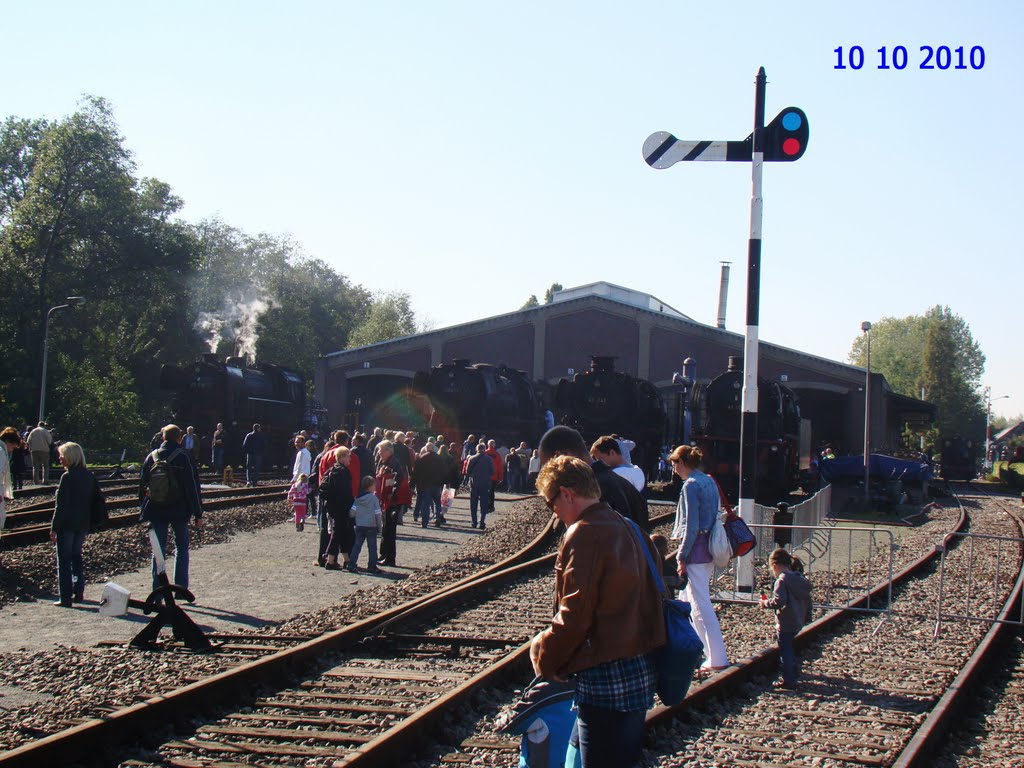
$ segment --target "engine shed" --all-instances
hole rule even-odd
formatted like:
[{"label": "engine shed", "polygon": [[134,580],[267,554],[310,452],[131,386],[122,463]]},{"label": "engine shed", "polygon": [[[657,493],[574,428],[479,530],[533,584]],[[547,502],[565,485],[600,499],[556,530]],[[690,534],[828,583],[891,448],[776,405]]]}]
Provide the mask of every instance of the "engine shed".
[{"label": "engine shed", "polygon": [[[744,335],[696,321],[653,296],[604,281],[558,291],[551,303],[326,355],[318,362],[315,389],[332,425],[425,428],[428,405],[413,393],[411,384],[416,371],[461,359],[507,366],[524,371],[529,378],[553,385],[589,368],[591,355],[615,357],[616,369],[650,381],[661,391],[669,408],[667,443],[678,440],[684,394],[673,378],[688,357],[695,362],[695,380],[707,382],[727,369],[730,356],[743,356]],[[827,441],[838,452],[859,454],[863,443],[865,369],[761,341],[759,376],[782,383],[797,395],[802,417],[811,423],[809,451]],[[923,426],[935,419],[935,405],[896,394],[881,374],[870,374],[870,434],[872,451],[899,444],[905,425]]]}]

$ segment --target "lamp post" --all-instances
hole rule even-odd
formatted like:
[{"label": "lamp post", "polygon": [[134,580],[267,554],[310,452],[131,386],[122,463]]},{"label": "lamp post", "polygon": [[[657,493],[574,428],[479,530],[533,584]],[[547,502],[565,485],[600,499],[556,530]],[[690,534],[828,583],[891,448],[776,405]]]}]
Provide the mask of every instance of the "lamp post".
[{"label": "lamp post", "polygon": [[986,423],[985,456],[984,468],[986,472],[990,471],[993,465],[991,458],[990,437],[990,424],[991,404],[993,400],[1005,399],[1011,397],[1008,395],[999,396],[994,398],[991,395],[991,387],[986,385],[985,389],[986,411]]},{"label": "lamp post", "polygon": [[42,369],[40,389],[39,414],[38,422],[44,422],[47,366],[48,350],[48,330],[51,315],[56,311],[68,308],[78,307],[85,302],[85,298],[80,296],[70,296],[66,298],[66,304],[58,305],[50,308],[47,313],[44,326],[44,341],[42,363]]},{"label": "lamp post", "polygon": [[684,360],[682,373],[675,372],[672,379],[673,385],[679,388],[679,393],[681,417],[679,427],[679,443],[688,446],[692,427],[691,412],[691,398],[695,380],[696,361],[692,357],[688,357]]},{"label": "lamp post", "polygon": [[865,395],[864,438],[864,491],[866,503],[870,504],[870,455],[869,451],[870,445],[870,338],[871,322],[863,321],[860,327],[866,338],[866,358]]}]

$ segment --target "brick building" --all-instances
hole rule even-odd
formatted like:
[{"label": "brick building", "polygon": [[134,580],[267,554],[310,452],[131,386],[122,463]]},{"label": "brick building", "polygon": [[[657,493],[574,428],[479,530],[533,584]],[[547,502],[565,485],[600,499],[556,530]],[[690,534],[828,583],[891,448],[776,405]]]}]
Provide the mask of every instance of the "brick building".
[{"label": "brick building", "polygon": [[[696,378],[708,381],[726,370],[729,357],[743,355],[744,335],[698,322],[651,295],[603,282],[557,291],[551,303],[327,355],[318,362],[315,390],[333,425],[408,426],[421,425],[425,404],[408,394],[414,372],[460,358],[510,366],[524,371],[532,379],[553,383],[589,368],[591,355],[615,356],[617,369],[651,381],[665,394],[672,424],[677,398],[672,389],[672,377],[687,357],[696,361]],[[759,376],[785,383],[798,396],[803,417],[812,420],[814,445],[828,440],[841,452],[860,453],[863,439],[865,369],[761,341]],[[882,374],[871,374],[871,441],[873,450],[897,443],[905,424],[928,424],[934,417],[933,405],[893,393]]]}]

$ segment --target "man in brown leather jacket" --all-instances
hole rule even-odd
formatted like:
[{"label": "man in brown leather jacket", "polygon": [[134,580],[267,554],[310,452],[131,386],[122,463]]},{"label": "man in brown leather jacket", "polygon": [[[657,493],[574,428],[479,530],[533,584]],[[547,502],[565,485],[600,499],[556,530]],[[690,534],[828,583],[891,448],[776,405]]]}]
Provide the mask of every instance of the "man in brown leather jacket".
[{"label": "man in brown leather jacket", "polygon": [[556,456],[542,468],[536,483],[548,506],[567,527],[556,561],[556,613],[549,627],[534,638],[530,651],[535,673],[560,680],[572,677],[576,685],[580,750],[584,767],[630,768],[640,760],[643,742],[645,713],[652,703],[657,674],[650,653],[666,641],[661,599],[648,568],[642,545],[656,552],[645,534],[643,543],[623,517],[600,500],[601,490],[589,464],[573,456]]}]

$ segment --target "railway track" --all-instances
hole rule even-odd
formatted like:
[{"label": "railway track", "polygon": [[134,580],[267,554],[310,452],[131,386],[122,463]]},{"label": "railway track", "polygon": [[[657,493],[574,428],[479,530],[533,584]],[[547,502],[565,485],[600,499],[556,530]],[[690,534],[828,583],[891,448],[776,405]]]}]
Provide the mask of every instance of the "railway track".
[{"label": "railway track", "polygon": [[[10,549],[48,541],[54,508],[53,500],[49,500],[23,507],[8,514],[3,539],[4,545]],[[287,491],[289,485],[265,485],[255,488],[236,488],[224,490],[205,490],[201,493],[204,512],[244,504],[256,503],[283,498],[283,494]],[[107,507],[110,514],[105,530],[125,527],[138,524],[138,485],[129,487],[119,486],[106,490],[108,496]],[[117,493],[129,494],[123,498],[111,498]]]},{"label": "railway track", "polygon": [[[278,765],[393,765],[432,738],[476,690],[525,671],[528,639],[550,619],[551,555],[514,566],[511,560],[490,569],[490,580],[475,577],[420,600],[226,672],[221,675],[0,756],[0,765],[37,765],[124,740],[126,732],[186,718],[188,736],[171,738],[153,752],[135,753],[125,765],[203,766]],[[777,648],[764,650],[693,688],[680,708],[656,708],[648,714],[658,765],[814,765],[822,767],[924,765],[926,750],[913,746],[933,713],[947,707],[940,701],[978,645],[977,633],[951,636],[951,642],[935,645],[925,602],[936,581],[935,552],[929,552],[898,572],[889,619],[833,611],[807,627],[797,641],[804,649],[804,685],[796,694],[775,691],[764,679],[777,665]],[[511,741],[482,728],[467,739],[441,739],[442,763],[464,763],[483,754],[482,764],[509,764]],[[971,532],[1008,534],[1006,519],[978,507],[970,520]],[[948,539],[947,582],[964,566],[964,549]],[[1013,583],[986,593],[984,604],[998,610]],[[214,721],[191,719],[212,705],[226,707]],[[879,584],[872,599],[876,605],[886,586]],[[1020,572],[1020,553],[1016,553],[1014,576]],[[1010,534],[1020,536],[1018,520]],[[968,524],[964,513],[957,530]]]},{"label": "railway track", "polygon": [[[553,555],[531,560],[552,547],[556,531],[551,523],[524,549],[480,573],[339,630],[267,655],[170,693],[166,693],[0,755],[0,765],[71,765],[83,755],[100,764],[116,764],[122,758],[100,757],[105,750],[172,723],[185,721],[215,706],[227,707],[229,715],[195,726],[195,736],[186,742],[173,739],[165,747],[170,760],[188,765],[188,744],[215,734],[219,740],[255,738],[267,754],[284,761],[309,759],[318,751],[326,758],[357,752],[374,754],[408,748],[408,740],[417,738],[425,724],[474,687],[481,673],[493,674],[507,665],[508,643],[519,646],[535,629],[536,621],[524,619],[521,629],[509,629],[509,616],[516,616],[541,586],[528,581],[514,597],[506,596],[499,610],[488,606],[488,594],[509,592],[505,584],[528,578],[548,582]],[[325,739],[315,738],[322,722],[299,723],[295,719],[324,717],[298,705],[321,703],[328,709],[359,693],[353,689],[358,679],[366,679],[368,702],[358,706],[349,700],[356,714],[343,719],[362,723],[340,722],[325,730]],[[369,727],[358,710],[386,705],[376,699],[383,684],[395,689],[393,698],[407,697],[405,706],[391,702],[377,725]],[[289,703],[290,707],[271,707],[278,720],[260,720],[248,729],[239,723],[252,721],[253,707],[271,698]],[[304,741],[313,741],[313,752],[283,733],[275,735],[268,723],[288,724],[287,734],[302,725]],[[436,658],[444,659],[448,670],[433,684],[423,679]],[[229,758],[256,748],[234,745],[217,754]],[[449,617],[445,631],[436,631],[441,614]],[[432,688],[442,700],[427,703]],[[410,716],[411,725],[399,719],[402,712]],[[263,755],[258,762],[266,766],[271,758]],[[321,688],[328,695],[309,698]],[[550,605],[539,620],[550,618]],[[271,743],[276,737],[282,742],[276,748]],[[405,688],[417,695],[409,700]]]},{"label": "railway track", "polygon": [[[797,642],[804,647],[803,678],[798,692],[776,690],[763,678],[774,675],[778,648],[770,648],[692,691],[682,708],[653,710],[648,717],[649,726],[664,724],[684,711],[688,723],[656,736],[661,754],[656,766],[709,766],[727,763],[746,766],[811,765],[835,768],[853,766],[930,766],[930,748],[953,712],[948,691],[958,689],[960,676],[971,666],[971,656],[984,642],[980,631],[958,625],[934,640],[934,598],[939,581],[934,552],[905,568],[897,575],[889,617],[884,623],[869,615],[840,616],[837,611],[808,626]],[[1001,611],[1020,581],[1021,553],[1018,546],[1009,578],[976,600],[975,612]],[[1021,536],[1020,522],[977,507],[969,519],[971,532]],[[946,539],[946,585],[967,583],[968,547]]]},{"label": "railway track", "polygon": [[[860,766],[933,766],[934,743],[919,743],[919,733],[942,733],[957,710],[942,699],[946,690],[962,688],[959,677],[975,649],[984,645],[980,631],[951,630],[933,642],[934,617],[928,591],[935,589],[937,551],[929,551],[899,570],[889,618],[832,611],[807,628],[797,643],[803,646],[805,682],[796,694],[775,690],[770,683],[778,664],[777,647],[763,648],[726,671],[694,685],[684,703],[676,708],[657,707],[648,713],[649,738],[648,766],[819,766],[829,768]],[[433,744],[428,765],[511,765],[514,741],[493,731],[496,709],[486,707],[462,728],[465,738]],[[1020,579],[1020,553],[1015,551],[1015,562],[1000,587],[975,605],[975,612],[998,611]],[[1002,533],[1020,536],[1018,521],[977,511],[969,526],[977,533],[995,525]],[[962,579],[966,548],[948,540],[946,583]],[[886,584],[879,583],[870,598],[873,605],[885,604]],[[1006,737],[988,750],[998,755],[1012,749]],[[729,622],[743,621],[745,616],[730,605]],[[999,720],[1019,730],[1019,721],[1005,713]],[[1024,761],[1019,757],[992,765],[1020,767]],[[969,524],[967,514],[962,514],[957,530]],[[732,648],[727,624],[726,646]],[[748,613],[745,620],[753,622],[757,617]]]}]

